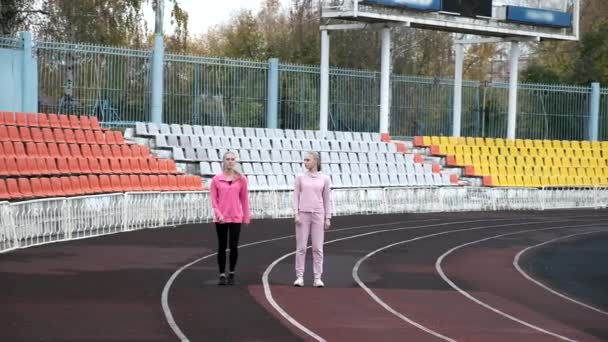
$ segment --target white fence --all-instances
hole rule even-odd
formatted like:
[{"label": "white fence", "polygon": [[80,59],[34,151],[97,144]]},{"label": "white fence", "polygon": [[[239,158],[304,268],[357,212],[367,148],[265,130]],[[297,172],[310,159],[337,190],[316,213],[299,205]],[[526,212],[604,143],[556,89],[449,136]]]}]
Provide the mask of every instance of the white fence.
[{"label": "white fence", "polygon": [[[208,192],[146,192],[136,193],[112,194],[82,197],[58,198],[12,203],[0,202],[0,252],[53,242],[84,238],[133,230],[212,221],[212,213]],[[338,189],[332,190],[334,215],[339,215],[434,212],[559,209],[572,208],[604,208],[608,206],[608,187],[601,186],[589,189],[564,188],[550,189],[456,187],[434,188],[430,187]],[[252,219],[292,217],[292,191],[255,191],[250,194]]]}]

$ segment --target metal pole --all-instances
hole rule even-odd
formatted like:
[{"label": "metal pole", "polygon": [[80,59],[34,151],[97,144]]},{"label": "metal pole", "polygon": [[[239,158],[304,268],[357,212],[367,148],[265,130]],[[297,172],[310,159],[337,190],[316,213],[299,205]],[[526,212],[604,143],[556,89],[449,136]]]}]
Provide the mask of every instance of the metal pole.
[{"label": "metal pole", "polygon": [[391,36],[389,28],[383,28],[382,31],[381,65],[380,113],[380,133],[389,133],[389,121],[390,99],[390,84],[391,62],[391,53],[390,49],[391,43]]},{"label": "metal pole", "polygon": [[321,132],[326,132],[328,129],[328,120],[329,98],[329,49],[330,45],[329,34],[327,30],[323,30],[321,33],[321,54],[320,77],[320,126],[319,128]]},{"label": "metal pole", "polygon": [[267,101],[267,128],[278,128],[278,112],[279,90],[279,60],[276,58],[272,58],[268,60]]},{"label": "metal pole", "polygon": [[155,41],[152,62],[152,73],[151,77],[152,81],[151,108],[151,121],[157,123],[163,123],[163,71],[164,49],[163,29],[164,9],[164,0],[156,0]]},{"label": "metal pole", "polygon": [[518,63],[520,51],[518,42],[511,42],[510,59],[509,63],[510,69],[509,97],[508,110],[508,120],[507,139],[515,139],[516,135],[516,126],[517,104],[518,75]]},{"label": "metal pole", "polygon": [[34,52],[33,40],[31,32],[21,32],[20,36],[23,42],[22,77],[21,83],[22,87],[22,94],[20,107],[22,112],[38,112],[38,75],[36,55]]},{"label": "metal pole", "polygon": [[464,48],[462,44],[456,43],[455,48],[455,73],[454,84],[453,107],[453,131],[452,135],[455,137],[461,137],[461,125],[462,103],[462,88],[463,70],[464,52]]},{"label": "metal pole", "polygon": [[591,84],[590,109],[588,128],[588,139],[591,141],[598,141],[599,123],[600,99],[600,84],[596,82]]}]

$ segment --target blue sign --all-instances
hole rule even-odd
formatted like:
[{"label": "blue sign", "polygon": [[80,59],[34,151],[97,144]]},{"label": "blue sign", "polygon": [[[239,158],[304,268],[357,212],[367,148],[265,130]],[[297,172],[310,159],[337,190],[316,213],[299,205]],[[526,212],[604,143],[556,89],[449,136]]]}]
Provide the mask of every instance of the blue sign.
[{"label": "blue sign", "polygon": [[380,5],[390,7],[394,7],[410,9],[425,11],[441,11],[441,0],[366,0],[362,3]]},{"label": "blue sign", "polygon": [[547,26],[567,28],[572,27],[572,14],[567,12],[562,12],[558,11],[524,7],[516,6],[507,6],[507,21],[509,21],[538,26]]}]

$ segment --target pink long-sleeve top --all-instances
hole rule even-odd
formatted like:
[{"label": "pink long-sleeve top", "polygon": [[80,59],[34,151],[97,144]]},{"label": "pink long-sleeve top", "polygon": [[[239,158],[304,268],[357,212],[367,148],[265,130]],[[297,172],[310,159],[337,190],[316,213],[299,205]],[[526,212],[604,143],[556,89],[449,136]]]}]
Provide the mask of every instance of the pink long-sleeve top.
[{"label": "pink long-sleeve top", "polygon": [[210,190],[212,207],[214,212],[214,222],[219,222],[219,218],[223,216],[223,221],[227,223],[250,223],[250,215],[249,202],[248,185],[246,177],[242,176],[230,181],[226,180],[224,174],[220,173],[213,177]]},{"label": "pink long-sleeve top", "polygon": [[326,219],[331,218],[331,182],[329,176],[319,173],[306,172],[297,176],[294,183],[294,197],[293,206],[294,212],[323,212]]}]

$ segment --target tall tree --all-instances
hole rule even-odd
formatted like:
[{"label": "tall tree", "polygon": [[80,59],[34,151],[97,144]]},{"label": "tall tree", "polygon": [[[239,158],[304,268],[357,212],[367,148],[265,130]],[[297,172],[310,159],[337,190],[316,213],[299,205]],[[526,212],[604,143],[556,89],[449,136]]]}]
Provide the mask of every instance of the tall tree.
[{"label": "tall tree", "polygon": [[41,1],[35,0],[2,0],[0,3],[0,35],[11,36],[21,30],[28,30],[33,25],[39,22],[41,16],[45,16],[49,14],[42,9]]}]

